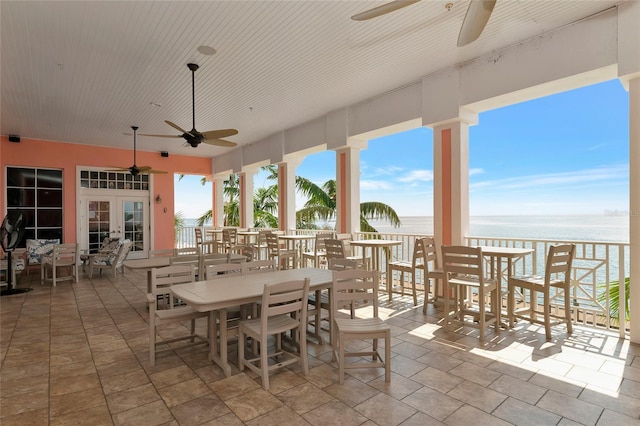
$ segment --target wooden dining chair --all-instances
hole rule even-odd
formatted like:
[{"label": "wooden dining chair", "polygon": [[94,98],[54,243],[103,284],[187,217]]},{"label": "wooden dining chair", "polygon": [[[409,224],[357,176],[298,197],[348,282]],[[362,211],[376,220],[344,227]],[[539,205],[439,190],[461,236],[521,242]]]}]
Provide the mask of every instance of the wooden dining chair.
[{"label": "wooden dining chair", "polygon": [[[200,344],[205,344],[209,341],[207,337],[196,333],[196,318],[208,318],[209,312],[198,312],[187,305],[176,305],[169,290],[171,286],[195,281],[194,267],[187,265],[173,265],[160,268],[152,268],[150,272],[150,291],[147,295],[147,299],[149,315],[149,343],[150,365],[154,367],[157,353],[175,350]],[[182,327],[181,322],[190,321],[189,335],[175,336],[175,328],[167,334],[167,338],[159,342],[157,338],[160,332],[160,327],[165,324],[176,324],[178,328]],[[159,298],[163,299],[169,294],[168,302],[163,305],[161,310],[157,304]],[[187,340],[183,345],[175,346],[168,344]]]},{"label": "wooden dining chair", "polygon": [[327,261],[329,269],[336,270],[357,268],[366,269],[366,264],[361,256],[348,256],[345,250],[345,241],[335,238],[325,239],[325,248]]},{"label": "wooden dining chair", "polygon": [[[544,275],[527,275],[510,277],[508,283],[508,310],[510,327],[514,326],[515,318],[521,318],[533,323],[543,324],[545,328],[546,341],[551,340],[551,326],[565,322],[568,334],[572,335],[572,318],[570,301],[571,275],[572,264],[575,252],[575,244],[550,245],[547,256]],[[554,299],[562,297],[564,308],[558,310],[556,314],[551,313],[551,292],[554,288]],[[521,295],[524,303],[526,303],[524,290],[529,290],[529,304],[519,309],[515,309],[515,298],[516,290]],[[543,293],[542,310],[538,309],[538,293]],[[538,320],[537,315],[543,315],[543,320]]]},{"label": "wooden dining chair", "polygon": [[424,274],[426,271],[424,242],[424,238],[416,238],[414,242],[412,257],[411,261],[404,260],[388,262],[387,265],[388,297],[390,302],[392,301],[392,296],[394,289],[394,272],[398,272],[400,279],[400,287],[401,295],[404,296],[405,288],[405,274],[411,274],[411,288],[414,306],[417,306],[418,302],[417,297],[416,282],[418,270],[422,270]]},{"label": "wooden dining chair", "polygon": [[[484,261],[481,247],[455,246],[442,246],[444,270],[444,304],[445,324],[447,328],[451,322],[450,291],[457,295],[455,315],[461,324],[480,329],[479,339],[483,343],[486,329],[493,324],[497,332],[500,326],[500,291],[497,281],[486,276],[484,268]],[[487,305],[488,297],[490,301]]]},{"label": "wooden dining chair", "polygon": [[[441,288],[440,283],[443,283],[445,277],[443,268],[440,265],[438,258],[438,249],[434,237],[423,237],[424,257],[423,263],[424,267],[424,296],[423,313],[427,314],[427,300],[436,303],[441,293]],[[432,293],[433,297],[429,300],[429,289],[432,288]]]},{"label": "wooden dining chair", "polygon": [[[274,370],[300,361],[304,375],[309,372],[306,337],[307,299],[310,282],[309,278],[304,279],[264,285],[260,318],[241,321],[239,327],[238,350],[238,365],[241,372],[246,367],[253,371],[261,377],[263,388],[269,391],[269,373]],[[289,331],[295,332],[295,340],[299,349],[298,353],[287,350],[282,345],[283,334]],[[258,353],[253,353],[251,358],[246,358],[245,347],[245,340],[248,336],[258,342]],[[270,353],[268,349],[268,336],[275,336],[275,351]],[[275,358],[275,362],[269,363],[270,358]]]},{"label": "wooden dining chair", "polygon": [[[342,271],[334,271],[331,292],[331,308],[333,320],[332,328],[333,338],[333,358],[338,361],[339,371],[339,383],[344,384],[345,369],[364,368],[378,368],[383,367],[385,372],[385,382],[389,383],[391,376],[391,328],[378,315],[378,272],[359,269],[351,269]],[[356,351],[352,350],[357,346],[350,346],[351,341],[371,340],[371,346],[360,346],[364,349]],[[371,357],[371,361],[360,360],[350,363],[345,362],[347,357],[364,358]],[[378,343],[380,339],[384,339],[384,357],[380,356]],[[366,312],[372,314],[363,317],[365,310],[356,309],[370,303],[373,309],[367,309]],[[345,318],[341,310],[345,305],[349,305],[350,315]],[[356,312],[362,315],[356,317]]]},{"label": "wooden dining chair", "polygon": [[110,269],[113,274],[113,278],[117,278],[117,271],[119,268],[124,275],[124,268],[123,264],[132,248],[132,243],[130,239],[122,240],[116,252],[99,254],[94,256],[91,256],[89,262],[89,277],[92,278],[94,269],[98,269],[102,275],[103,269]]},{"label": "wooden dining chair", "polygon": [[195,269],[194,270],[196,275],[196,280],[202,280],[203,278],[201,272],[201,262],[202,256],[200,255],[199,250],[192,254],[183,254],[172,256],[170,259],[170,265],[188,265]]},{"label": "wooden dining chair", "polygon": [[[43,255],[41,259],[41,283],[51,282],[55,288],[57,282],[68,280],[78,283],[78,266],[79,260],[78,247],[78,243],[65,243],[61,244],[55,244],[51,253],[47,255]],[[68,273],[60,275],[62,269]],[[51,271],[51,276],[48,275]]]},{"label": "wooden dining chair", "polygon": [[268,272],[277,270],[277,264],[275,259],[266,259],[264,260],[255,260],[241,263],[242,270],[242,274],[244,275],[256,273]]},{"label": "wooden dining chair", "polygon": [[315,235],[314,245],[313,250],[302,252],[302,264],[307,267],[308,261],[312,261],[313,267],[317,268],[320,267],[321,261],[322,259],[326,259],[326,252],[325,241],[330,238],[334,238],[334,232],[320,232]]},{"label": "wooden dining chair", "polygon": [[265,237],[268,248],[268,259],[277,259],[279,270],[289,269],[293,269],[296,267],[297,259],[297,250],[284,248],[281,244],[278,235],[273,232],[265,234]]}]

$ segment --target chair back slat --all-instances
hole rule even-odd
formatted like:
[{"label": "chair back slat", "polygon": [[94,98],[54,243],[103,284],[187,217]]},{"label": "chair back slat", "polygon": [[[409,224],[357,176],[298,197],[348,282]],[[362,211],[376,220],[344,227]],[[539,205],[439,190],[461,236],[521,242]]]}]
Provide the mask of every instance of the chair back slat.
[{"label": "chair back slat", "polygon": [[227,263],[220,264],[211,264],[207,265],[204,271],[205,278],[203,279],[209,280],[226,277],[233,275],[239,275],[242,273],[242,269],[241,264]]},{"label": "chair back slat", "polygon": [[294,313],[301,313],[301,316],[297,319],[306,321],[306,309],[310,280],[306,278],[302,280],[296,280],[273,284],[266,284],[263,292],[261,317],[263,325],[266,325],[268,318],[279,315]]},{"label": "chair back slat", "polygon": [[425,238],[416,238],[414,244],[412,260],[412,265],[414,269],[421,266],[426,263],[426,255],[424,242]]},{"label": "chair back slat", "polygon": [[[333,279],[330,298],[333,312],[336,313],[339,308],[346,304],[353,306],[355,301],[371,302],[373,306],[373,316],[378,317],[378,291],[379,285],[377,272],[360,269],[348,269],[346,270],[335,270],[333,273]],[[352,315],[355,310],[351,309]]]},{"label": "chair back slat", "polygon": [[269,259],[267,260],[258,260],[246,262],[241,263],[240,265],[242,268],[242,274],[246,275],[247,274],[259,273],[264,272],[273,271],[277,270],[277,264],[275,259]]},{"label": "chair back slat", "polygon": [[484,276],[484,266],[482,250],[480,247],[454,246],[443,246],[443,262],[445,270],[445,273],[471,276],[475,276],[481,280]]},{"label": "chair back slat", "polygon": [[556,245],[550,246],[547,258],[545,272],[545,282],[549,283],[552,278],[562,275],[562,280],[568,282],[570,279],[570,273],[574,256],[575,249],[575,245],[571,244],[564,244],[562,245]]},{"label": "chair back slat", "polygon": [[173,265],[165,267],[157,268],[152,268],[150,272],[151,281],[150,282],[150,289],[151,293],[154,297],[169,294],[170,298],[167,307],[170,309],[174,308],[174,300],[173,295],[169,292],[168,288],[174,285],[193,282],[195,281],[195,270],[193,266],[189,265]]}]

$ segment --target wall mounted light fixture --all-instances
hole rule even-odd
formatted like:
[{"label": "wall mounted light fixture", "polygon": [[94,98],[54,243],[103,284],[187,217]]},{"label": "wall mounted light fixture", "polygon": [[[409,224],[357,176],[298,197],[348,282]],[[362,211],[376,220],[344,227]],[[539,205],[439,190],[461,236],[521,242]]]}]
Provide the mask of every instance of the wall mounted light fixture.
[{"label": "wall mounted light fixture", "polygon": [[162,199],[160,195],[157,195],[155,199],[155,200],[157,203],[161,203],[162,201]]}]

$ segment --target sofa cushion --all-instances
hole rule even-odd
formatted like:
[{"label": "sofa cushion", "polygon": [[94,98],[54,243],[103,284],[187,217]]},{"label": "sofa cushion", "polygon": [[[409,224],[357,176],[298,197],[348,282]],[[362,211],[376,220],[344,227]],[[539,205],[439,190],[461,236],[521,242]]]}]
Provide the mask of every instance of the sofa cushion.
[{"label": "sofa cushion", "polygon": [[50,255],[53,250],[53,245],[61,243],[59,239],[28,239],[26,242],[26,247],[27,259],[28,265],[37,265],[41,263],[41,259],[43,255]]}]

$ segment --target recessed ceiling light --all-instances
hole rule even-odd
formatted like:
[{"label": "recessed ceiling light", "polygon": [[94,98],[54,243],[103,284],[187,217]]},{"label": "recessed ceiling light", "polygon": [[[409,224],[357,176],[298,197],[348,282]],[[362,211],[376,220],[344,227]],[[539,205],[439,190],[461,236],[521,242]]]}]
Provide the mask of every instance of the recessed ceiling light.
[{"label": "recessed ceiling light", "polygon": [[216,50],[210,46],[202,45],[203,46],[199,46],[197,49],[198,52],[204,55],[209,55],[207,56],[214,55],[216,52]]}]

